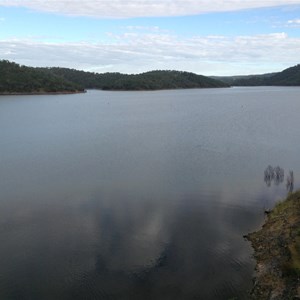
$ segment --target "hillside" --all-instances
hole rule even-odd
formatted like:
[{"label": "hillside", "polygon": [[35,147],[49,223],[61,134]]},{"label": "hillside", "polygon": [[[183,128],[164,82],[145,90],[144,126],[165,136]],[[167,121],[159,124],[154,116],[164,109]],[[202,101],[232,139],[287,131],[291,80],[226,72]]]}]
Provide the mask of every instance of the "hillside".
[{"label": "hillside", "polygon": [[280,72],[274,75],[267,80],[268,85],[273,85],[292,86],[300,86],[300,64],[297,65],[293,67],[291,67]]},{"label": "hillside", "polygon": [[85,89],[120,90],[152,90],[173,89],[196,88],[214,88],[234,86],[300,86],[300,65],[289,68],[278,73],[272,73],[259,75],[212,77],[208,77],[188,72],[168,70],[159,70],[147,72],[139,74],[103,73],[97,73],[81,71],[73,69],[54,67],[56,68],[37,68],[22,66],[15,63],[4,60],[0,61],[0,94],[37,93],[64,93],[81,92]]},{"label": "hillside", "polygon": [[174,71],[152,71],[144,73],[131,75],[118,73],[104,73],[100,74],[75,70],[74,69],[58,68],[50,68],[49,71],[53,72],[53,74],[61,76],[68,80],[81,85],[87,88],[93,88],[107,90],[154,90],[169,89],[192,88],[207,88],[228,87],[229,85],[218,80],[188,72]]},{"label": "hillside", "polygon": [[248,80],[253,82],[256,81],[258,86],[260,82],[266,78],[270,77],[278,73],[266,73],[268,74],[249,75],[245,75],[227,76],[212,76],[213,79],[216,79],[224,82],[232,86],[233,85],[235,85],[240,82],[247,82]]},{"label": "hillside", "polygon": [[80,86],[48,71],[25,66],[21,66],[15,63],[4,60],[0,61],[0,94],[19,94],[23,93],[27,94],[38,93],[70,93],[82,91],[84,89]]},{"label": "hillside", "polygon": [[238,76],[220,77],[214,77],[220,80],[233,86],[300,86],[300,65],[296,65],[296,66],[288,68],[280,72],[276,73],[265,74],[259,75]]},{"label": "hillside", "polygon": [[229,87],[226,83],[207,77],[188,72],[172,71],[153,71],[140,74],[130,75],[118,73],[94,73],[65,68],[37,68],[22,66],[12,62],[2,60],[0,63],[0,94],[37,93],[63,93],[83,91],[87,89],[120,90],[153,90],[170,89],[193,88],[206,88]]}]

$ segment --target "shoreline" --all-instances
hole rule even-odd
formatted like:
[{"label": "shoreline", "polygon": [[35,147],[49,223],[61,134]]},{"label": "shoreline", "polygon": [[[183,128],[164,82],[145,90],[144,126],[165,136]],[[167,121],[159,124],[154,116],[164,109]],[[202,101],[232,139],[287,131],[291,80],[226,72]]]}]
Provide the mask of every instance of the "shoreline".
[{"label": "shoreline", "polygon": [[247,234],[244,238],[251,242],[254,252],[254,257],[256,260],[256,273],[253,286],[251,293],[251,299],[281,300],[286,299],[300,299],[300,190],[288,195],[286,199],[276,204],[272,211],[267,212],[267,219],[260,230]]},{"label": "shoreline", "polygon": [[176,88],[171,88],[149,89],[118,89],[110,88],[112,89],[92,88],[86,89],[82,91],[71,91],[49,92],[7,92],[1,93],[0,91],[0,96],[12,96],[33,95],[61,95],[74,94],[87,93],[88,90],[92,90],[108,92],[149,92],[162,91],[179,90],[183,90],[212,89],[233,88],[230,86],[226,87],[192,87],[186,88],[182,87]]},{"label": "shoreline", "polygon": [[82,90],[84,91],[68,91],[50,92],[30,92],[24,93],[24,92],[0,93],[0,96],[11,96],[34,95],[60,95],[77,94],[86,93],[86,90]]}]

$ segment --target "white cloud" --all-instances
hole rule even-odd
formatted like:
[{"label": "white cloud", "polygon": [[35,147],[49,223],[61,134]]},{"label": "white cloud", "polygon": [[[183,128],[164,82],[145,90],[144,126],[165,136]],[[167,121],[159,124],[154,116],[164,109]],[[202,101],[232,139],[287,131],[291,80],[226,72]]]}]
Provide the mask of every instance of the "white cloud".
[{"label": "white cloud", "polygon": [[290,20],[287,22],[287,26],[290,27],[300,27],[300,19],[292,19],[294,20]]},{"label": "white cloud", "polygon": [[288,24],[300,24],[300,19],[296,19],[292,20],[290,20],[289,19]]},{"label": "white cloud", "polygon": [[50,0],[46,1],[42,0],[0,0],[0,6],[8,6],[25,7],[36,10],[60,14],[72,15],[89,16],[103,18],[122,18],[139,17],[162,16],[194,15],[208,12],[231,11],[245,9],[267,7],[285,5],[300,4],[300,0],[211,0],[132,0],[128,1],[120,0],[64,0],[60,1],[56,0]]},{"label": "white cloud", "polygon": [[121,35],[111,35],[111,43],[87,43],[89,42],[59,44],[33,40],[0,40],[0,58],[12,60],[22,64],[37,66],[58,66],[74,68],[99,72],[116,71],[130,73],[136,73],[156,69],[173,69],[190,71],[206,75],[225,75],[259,73],[275,71],[297,64],[300,51],[300,38],[292,38],[283,33],[276,33],[263,35],[230,37],[220,36],[196,36],[184,39],[165,33],[143,33],[130,31]]}]

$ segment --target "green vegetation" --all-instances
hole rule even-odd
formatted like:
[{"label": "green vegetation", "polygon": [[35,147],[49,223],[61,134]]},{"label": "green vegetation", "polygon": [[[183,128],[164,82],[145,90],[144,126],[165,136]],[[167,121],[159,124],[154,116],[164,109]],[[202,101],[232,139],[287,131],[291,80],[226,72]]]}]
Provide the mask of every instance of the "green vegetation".
[{"label": "green vegetation", "polygon": [[281,72],[277,73],[272,73],[259,75],[239,76],[217,77],[212,77],[220,80],[233,86],[300,86],[300,65],[296,65],[296,66],[286,69]]},{"label": "green vegetation", "polygon": [[274,75],[278,73],[267,73],[269,74],[255,75],[246,75],[228,76],[213,76],[212,78],[222,81],[232,86],[236,86],[240,83],[251,81],[257,81],[257,86],[259,81],[260,83],[263,79]]},{"label": "green vegetation", "polygon": [[15,63],[4,60],[0,61],[0,94],[8,94],[29,93],[27,94],[36,93],[69,93],[83,91],[82,87],[72,82],[68,81],[62,77],[54,74],[48,71],[25,66],[21,66]]},{"label": "green vegetation", "polygon": [[256,270],[257,270],[256,281],[252,291],[253,299],[293,299],[300,294],[299,286],[300,270],[300,191],[288,195],[287,199],[277,204],[268,216],[267,220],[263,226],[259,231],[249,234],[247,237],[251,242],[255,252],[254,255],[257,261]]},{"label": "green vegetation", "polygon": [[83,86],[86,88],[91,88],[107,90],[154,90],[169,89],[192,88],[207,88],[228,87],[229,85],[223,82],[207,77],[188,72],[172,71],[152,71],[144,73],[131,75],[118,73],[104,73],[100,74],[74,70],[75,69],[57,68],[48,69],[56,75],[62,76],[66,79],[75,83]]},{"label": "green vegetation", "polygon": [[296,65],[296,66],[288,68],[281,72],[274,75],[267,80],[268,85],[273,85],[292,86],[300,86],[300,65]]},{"label": "green vegetation", "polygon": [[98,73],[88,72],[65,68],[37,68],[22,66],[2,59],[0,62],[0,94],[45,93],[63,93],[82,92],[86,89],[119,90],[152,90],[173,89],[196,88],[214,88],[234,86],[254,86],[273,85],[300,86],[300,65],[289,68],[279,73],[273,73],[261,75],[218,77],[208,77],[188,72],[168,70],[159,70],[147,72],[139,74],[103,73]]},{"label": "green vegetation", "polygon": [[132,75],[117,73],[103,73],[101,74],[81,71],[73,69],[63,68],[36,68],[21,66],[15,63],[4,60],[0,61],[0,94],[45,93],[62,93],[81,92],[85,89],[120,90],[153,90],[168,89],[191,88],[206,88],[229,87],[226,83],[193,73],[176,71],[153,71],[140,74]]}]

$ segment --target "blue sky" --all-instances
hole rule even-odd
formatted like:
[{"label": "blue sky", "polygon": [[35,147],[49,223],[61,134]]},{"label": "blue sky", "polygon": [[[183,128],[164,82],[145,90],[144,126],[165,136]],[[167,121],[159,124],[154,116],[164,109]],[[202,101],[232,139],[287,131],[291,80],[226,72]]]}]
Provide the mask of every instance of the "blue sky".
[{"label": "blue sky", "polygon": [[229,75],[263,73],[277,71],[299,63],[300,53],[300,0],[270,0],[266,1],[244,0],[160,0],[135,0],[131,1],[119,0],[72,1],[12,0],[0,0],[0,59],[6,59],[30,66],[60,66],[98,72],[111,72],[138,73],[155,69],[172,69],[190,71],[205,75]]}]

